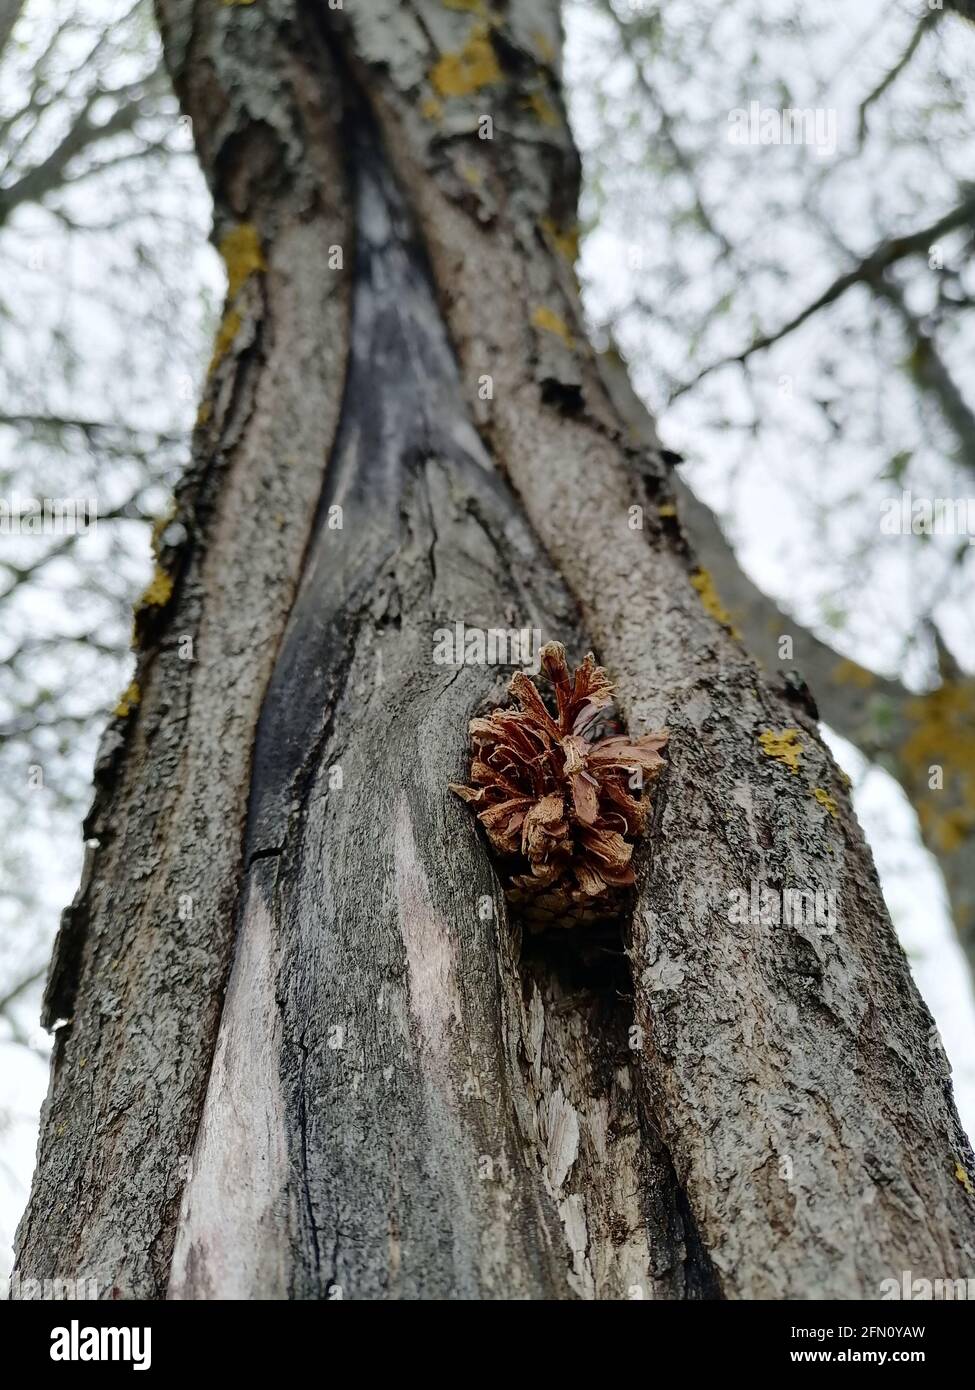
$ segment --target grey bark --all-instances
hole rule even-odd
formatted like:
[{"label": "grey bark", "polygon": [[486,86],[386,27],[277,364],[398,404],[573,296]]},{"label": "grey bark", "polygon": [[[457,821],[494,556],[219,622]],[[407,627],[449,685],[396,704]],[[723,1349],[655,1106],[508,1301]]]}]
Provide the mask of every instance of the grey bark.
[{"label": "grey bark", "polygon": [[[213,188],[232,290],[187,477],[160,554],[163,577],[140,612],[140,704],[111,730],[100,767],[88,874],[62,928],[47,995],[59,1028],[32,1198],[18,1236],[21,1274],[80,1274],[134,1297],[505,1298],[872,1297],[904,1268],[958,1277],[970,1272],[975,1241],[970,1151],[954,1112],[946,1063],[888,922],[868,852],[812,717],[763,682],[751,659],[702,606],[660,456],[630,445],[582,333],[571,266],[559,253],[573,216],[579,170],[558,93],[558,14],[539,0],[487,17],[431,4],[228,6],[159,0],[167,58]],[[591,644],[613,673],[631,730],[670,725],[670,767],[641,856],[635,910],[615,937],[523,941],[471,816],[445,789],[464,775],[468,716],[501,697],[505,672],[433,662],[433,632],[458,620],[477,627],[537,626],[579,655]],[[728,894],[752,881],[837,894],[838,932],[734,922]],[[771,754],[784,730],[801,754],[796,772]],[[476,136],[483,114],[494,118],[493,140]]]}]

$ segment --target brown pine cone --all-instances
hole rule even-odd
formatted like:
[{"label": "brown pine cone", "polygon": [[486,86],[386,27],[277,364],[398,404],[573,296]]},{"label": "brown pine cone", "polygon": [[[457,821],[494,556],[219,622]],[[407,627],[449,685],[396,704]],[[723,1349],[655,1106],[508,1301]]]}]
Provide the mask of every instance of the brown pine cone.
[{"label": "brown pine cone", "polygon": [[666,730],[631,739],[626,735],[599,738],[593,735],[612,700],[613,687],[591,653],[570,677],[563,645],[549,642],[541,652],[542,669],[554,687],[556,713],[551,713],[528,675],[518,672],[508,686],[520,709],[500,708],[469,723],[473,752],[469,786],[452,784],[450,789],[475,806],[490,843],[506,867],[506,898],[531,925],[566,927],[617,915],[635,878],[630,862],[634,840],[643,830],[650,801],[644,790],[665,765],[660,750],[668,743]]}]

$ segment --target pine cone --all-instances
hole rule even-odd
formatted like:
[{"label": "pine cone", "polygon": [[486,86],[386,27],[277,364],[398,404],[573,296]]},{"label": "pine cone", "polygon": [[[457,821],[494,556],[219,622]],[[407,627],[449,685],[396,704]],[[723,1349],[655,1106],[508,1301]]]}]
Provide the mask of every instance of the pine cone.
[{"label": "pine cone", "polygon": [[508,686],[520,709],[498,708],[487,717],[473,719],[469,726],[473,749],[470,786],[451,784],[451,790],[475,806],[490,843],[509,869],[505,896],[534,925],[568,925],[617,915],[625,902],[626,890],[635,880],[630,862],[635,838],[643,831],[649,803],[647,795],[633,796],[632,775],[639,769],[641,788],[656,777],[665,763],[660,753],[669,738],[665,730],[630,740],[629,736],[594,737],[612,701],[613,686],[590,652],[571,678],[563,645],[549,642],[541,651],[542,669],[554,687],[556,714],[552,715],[529,676],[518,672]]}]

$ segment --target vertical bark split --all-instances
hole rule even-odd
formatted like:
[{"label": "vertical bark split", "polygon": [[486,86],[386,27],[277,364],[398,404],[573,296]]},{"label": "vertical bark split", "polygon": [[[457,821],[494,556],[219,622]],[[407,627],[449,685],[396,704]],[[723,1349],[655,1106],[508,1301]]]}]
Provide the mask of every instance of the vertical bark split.
[{"label": "vertical bark split", "polygon": [[[659,1201],[677,1208],[672,1174],[644,1140],[617,978],[597,987],[582,978],[571,992],[541,958],[522,976],[516,955],[496,949],[510,934],[503,897],[462,810],[444,799],[444,768],[464,766],[468,716],[499,693],[496,673],[435,666],[433,630],[459,621],[574,633],[574,612],[471,426],[427,271],[367,113],[358,110],[350,142],[357,228],[350,358],[341,419],[302,583],[266,698],[256,744],[246,851],[248,878],[221,1037],[180,1224],[170,1293],[175,1296],[287,1294],[302,1297],[622,1297],[683,1288],[681,1270],[671,1267],[681,1223],[651,1241],[642,1192],[652,1180]],[[275,1085],[250,1064],[255,1032],[278,1067]],[[241,1166],[261,1185],[259,1211],[235,1198]],[[276,1012],[248,975],[277,980]],[[255,1077],[266,1108],[250,1115]],[[281,1137],[289,1164],[284,1183],[278,1160]],[[241,1064],[230,1077],[223,1062],[235,1051]],[[341,506],[341,528],[327,524]]]},{"label": "vertical bark split", "polygon": [[[953,1108],[946,1065],[894,938],[848,798],[810,719],[772,689],[703,601],[660,458],[631,448],[585,340],[570,263],[578,165],[559,96],[558,12],[551,0],[514,0],[501,12],[436,4],[216,6],[159,0],[167,54],[215,193],[231,291],[180,513],[190,545],[161,557],[171,592],[143,622],[139,710],[114,737],[90,831],[99,838],[89,879],[65,923],[50,996],[64,1017],[19,1259],[24,1274],[80,1273],[139,1297],[559,1298],[877,1296],[880,1280],[907,1267],[960,1277],[975,1248],[970,1152]],[[434,663],[433,630],[460,622],[477,627],[536,627],[580,655],[591,642],[616,679],[631,731],[668,724],[671,766],[642,855],[634,917],[617,941],[522,942],[472,820],[445,788],[464,776],[468,718],[503,694],[496,669]],[[728,895],[752,883],[836,895],[837,932],[732,919]],[[198,634],[196,663],[179,661],[178,635]],[[175,911],[183,895],[198,902],[190,922]]]}]

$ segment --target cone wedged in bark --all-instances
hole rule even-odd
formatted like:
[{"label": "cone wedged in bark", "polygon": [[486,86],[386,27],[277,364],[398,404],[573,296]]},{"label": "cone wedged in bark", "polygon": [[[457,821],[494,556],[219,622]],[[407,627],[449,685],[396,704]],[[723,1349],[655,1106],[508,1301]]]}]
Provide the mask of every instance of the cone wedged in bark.
[{"label": "cone wedged in bark", "polygon": [[634,843],[644,828],[649,805],[648,786],[663,768],[667,731],[662,730],[633,739],[626,735],[598,737],[612,702],[613,686],[590,652],[571,676],[562,644],[552,642],[541,650],[541,667],[554,690],[554,712],[550,710],[527,673],[516,673],[508,688],[520,708],[500,708],[469,723],[472,746],[471,785],[450,784],[453,791],[473,806],[504,869],[506,898],[532,926],[568,927],[620,914],[634,879],[631,859]]}]

